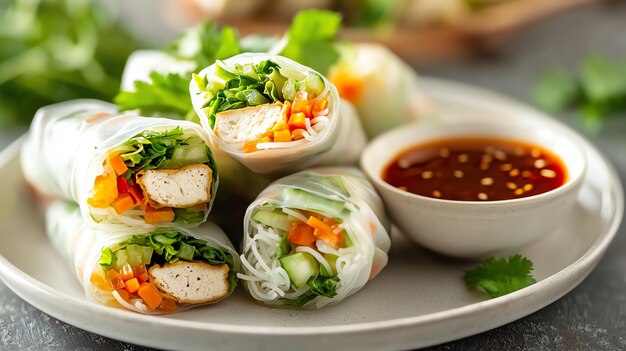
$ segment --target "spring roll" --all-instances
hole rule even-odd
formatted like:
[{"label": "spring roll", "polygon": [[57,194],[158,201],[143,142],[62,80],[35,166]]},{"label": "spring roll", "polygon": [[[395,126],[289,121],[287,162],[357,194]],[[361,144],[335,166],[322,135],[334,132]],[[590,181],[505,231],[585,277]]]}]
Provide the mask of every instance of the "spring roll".
[{"label": "spring roll", "polygon": [[329,74],[329,79],[337,88],[341,97],[349,101],[355,106],[366,134],[371,138],[397,126],[414,121],[432,112],[432,108],[429,102],[421,93],[418,86],[419,80],[414,70],[384,46],[376,44],[355,44],[342,46],[340,61],[331,67]]},{"label": "spring roll", "polygon": [[320,168],[297,173],[278,180],[264,190],[248,208],[244,218],[244,235],[241,258],[243,272],[238,274],[252,298],[263,304],[313,308],[318,308],[337,303],[361,289],[368,281],[376,276],[387,264],[390,241],[388,223],[381,200],[373,188],[360,171],[350,168]]},{"label": "spring roll", "polygon": [[236,250],[220,228],[210,222],[192,229],[171,226],[149,229],[130,227],[114,232],[92,229],[82,220],[79,208],[75,204],[55,200],[46,210],[47,233],[56,248],[69,263],[89,299],[105,305],[126,309],[145,314],[162,314],[217,302],[229,296],[238,284],[236,274],[240,266]]},{"label": "spring roll", "polygon": [[223,61],[218,61],[194,76],[190,84],[192,102],[202,124],[208,132],[212,143],[255,172],[266,174],[283,174],[304,169],[314,165],[331,165],[354,164],[366,140],[355,111],[350,103],[340,99],[336,89],[327,79],[312,69],[278,55],[248,53],[235,56]]},{"label": "spring roll", "polygon": [[129,114],[118,114],[116,106],[96,100],[77,100],[44,107],[37,112],[22,150],[21,159],[25,177],[37,190],[47,195],[77,202],[80,206],[83,217],[89,223],[111,226],[130,225],[147,227],[176,224],[192,227],[205,221],[212,205],[218,185],[217,169],[208,142],[208,137],[200,126],[191,122],[142,117]]}]

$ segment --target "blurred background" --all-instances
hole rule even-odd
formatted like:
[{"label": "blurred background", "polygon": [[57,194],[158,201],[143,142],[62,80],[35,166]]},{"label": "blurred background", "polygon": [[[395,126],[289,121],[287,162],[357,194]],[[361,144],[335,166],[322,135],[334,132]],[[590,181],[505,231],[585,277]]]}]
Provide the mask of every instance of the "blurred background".
[{"label": "blurred background", "polygon": [[[279,36],[286,32],[294,15],[302,9],[320,8],[341,12],[343,20],[340,38],[353,41],[372,41],[385,44],[418,70],[462,60],[473,60],[498,56],[503,48],[515,45],[517,35],[541,21],[548,21],[576,7],[611,6],[606,1],[592,0],[297,0],[135,0],[131,1],[59,0],[1,0],[0,5],[0,128],[2,135],[14,136],[23,132],[37,108],[56,102],[83,97],[111,100],[119,91],[121,76],[126,59],[132,51],[142,48],[162,49],[185,29],[205,20],[235,27],[241,37],[251,34]],[[552,83],[564,85],[565,78],[553,75]],[[555,97],[543,104],[555,110]]]}]

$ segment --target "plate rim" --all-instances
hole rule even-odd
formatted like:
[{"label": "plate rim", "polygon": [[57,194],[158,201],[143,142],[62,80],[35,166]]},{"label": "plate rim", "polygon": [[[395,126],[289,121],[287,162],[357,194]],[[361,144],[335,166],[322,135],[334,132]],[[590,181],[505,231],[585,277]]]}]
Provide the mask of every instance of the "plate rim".
[{"label": "plate rim", "polygon": [[[583,254],[565,268],[526,288],[507,295],[451,309],[420,315],[379,321],[327,326],[269,326],[221,324],[222,323],[161,318],[157,316],[145,315],[99,305],[87,300],[75,298],[64,292],[51,287],[22,271],[0,254],[0,279],[21,298],[38,309],[60,320],[73,325],[71,318],[55,312],[50,308],[24,297],[13,285],[22,286],[33,289],[50,301],[50,305],[71,303],[74,307],[98,314],[102,318],[120,319],[129,322],[147,323],[154,327],[162,326],[233,335],[295,336],[318,335],[330,335],[385,330],[410,327],[414,328],[447,320],[470,316],[478,311],[488,312],[502,307],[519,300],[525,300],[538,293],[549,290],[551,286],[567,281],[568,277],[580,278],[578,282],[559,291],[558,297],[546,300],[542,307],[530,309],[526,315],[534,312],[565,295],[586,278],[602,256],[617,233],[624,211],[624,194],[619,177],[614,167],[596,147],[569,127],[538,110],[518,101],[493,91],[469,84],[442,79],[420,77],[421,81],[434,86],[452,87],[456,89],[471,90],[475,93],[530,111],[542,119],[557,124],[578,136],[583,142],[583,148],[592,150],[605,166],[610,182],[608,186],[614,201],[615,210],[612,218],[607,223],[604,233],[594,240]],[[19,155],[21,145],[25,139],[23,135],[0,152],[0,169]],[[83,330],[86,326],[77,326]]]}]

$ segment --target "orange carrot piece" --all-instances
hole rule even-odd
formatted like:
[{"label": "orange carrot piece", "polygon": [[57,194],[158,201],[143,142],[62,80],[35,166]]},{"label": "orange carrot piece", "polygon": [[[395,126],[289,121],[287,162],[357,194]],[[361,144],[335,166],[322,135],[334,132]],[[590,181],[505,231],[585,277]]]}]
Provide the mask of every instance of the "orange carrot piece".
[{"label": "orange carrot piece", "polygon": [[358,102],[361,98],[364,89],[363,82],[359,79],[353,76],[348,73],[342,72],[337,73],[331,73],[329,77],[331,81],[336,87],[341,97],[351,102]]},{"label": "orange carrot piece", "polygon": [[164,298],[159,307],[162,310],[165,312],[174,312],[176,309],[176,301],[171,299],[165,298]]},{"label": "orange carrot piece", "polygon": [[142,208],[144,208],[144,197],[141,190],[135,185],[131,186],[130,184],[128,187],[128,192],[131,196],[135,205],[138,205]]},{"label": "orange carrot piece", "polygon": [[337,248],[337,246],[339,239],[332,231],[329,225],[325,223],[321,220],[313,216],[311,216],[307,222],[308,225],[316,229],[314,231],[314,236],[319,239],[325,242],[333,248]]},{"label": "orange carrot piece", "polygon": [[115,269],[111,269],[106,272],[106,276],[108,281],[113,289],[119,289],[124,288],[125,284],[123,280],[122,281],[121,276]]},{"label": "orange carrot piece", "polygon": [[138,294],[148,306],[149,308],[153,310],[160,306],[163,300],[162,296],[158,292],[154,286],[150,283],[142,283],[137,292]]},{"label": "orange carrot piece", "polygon": [[140,283],[146,282],[149,278],[145,264],[141,264],[133,269],[133,273]]},{"label": "orange carrot piece", "polygon": [[128,168],[125,163],[119,155],[111,156],[108,160],[110,164],[113,168],[117,176],[118,175],[119,176],[125,173],[128,169]]},{"label": "orange carrot piece", "polygon": [[317,97],[317,98],[313,100],[312,113],[315,114],[320,112],[328,108],[328,100],[322,97]]},{"label": "orange carrot piece", "polygon": [[286,130],[276,131],[274,133],[274,142],[288,142],[292,141],[291,138],[291,134],[289,130],[287,128]]},{"label": "orange carrot piece", "polygon": [[132,198],[129,193],[124,193],[126,194],[120,194],[118,197],[111,205],[115,210],[118,214],[121,214],[134,207],[135,207],[135,204]]},{"label": "orange carrot piece", "polygon": [[258,142],[258,140],[254,140],[252,141],[248,141],[244,143],[243,148],[244,153],[250,153],[258,150],[256,146]]},{"label": "orange carrot piece", "polygon": [[297,245],[307,246],[311,246],[315,241],[314,228],[306,224],[302,223],[292,223],[288,236],[288,240],[293,243]]},{"label": "orange carrot piece", "polygon": [[273,132],[285,130],[289,129],[287,122],[286,123],[287,119],[284,119],[276,123],[272,129]]},{"label": "orange carrot piece", "polygon": [[302,90],[297,92],[296,93],[291,110],[291,114],[300,113],[304,113],[307,118],[312,117],[312,107],[309,101],[309,97],[307,92]]},{"label": "orange carrot piece", "polygon": [[281,114],[283,118],[283,120],[287,120],[291,114],[292,103],[291,102],[287,100],[286,102],[285,100],[283,107],[281,111]]},{"label": "orange carrot piece", "polygon": [[290,130],[299,129],[305,129],[306,127],[306,122],[305,124],[306,117],[304,113],[300,112],[299,113],[295,113],[291,115],[289,119],[287,124],[288,124]]},{"label": "orange carrot piece", "polygon": [[175,214],[171,207],[166,207],[155,209],[147,203],[145,207],[144,219],[146,223],[170,222],[174,222]]},{"label": "orange carrot piece", "polygon": [[137,278],[133,278],[125,282],[125,286],[124,288],[127,292],[131,293],[134,293],[138,291],[140,287],[140,283],[138,282]]},{"label": "orange carrot piece", "polygon": [[122,268],[121,273],[120,271],[122,280],[126,282],[127,281],[133,278],[134,278],[134,273],[132,267],[127,262]]},{"label": "orange carrot piece", "polygon": [[130,298],[130,294],[124,289],[118,289],[116,290],[120,296],[124,301],[128,302]]},{"label": "orange carrot piece", "polygon": [[303,132],[305,131],[302,129],[294,129],[291,133],[292,140],[298,140],[304,138]]},{"label": "orange carrot piece", "polygon": [[104,290],[113,290],[112,286],[111,286],[110,282],[106,281],[102,275],[96,272],[94,272],[90,277],[90,282],[94,285],[99,289]]}]

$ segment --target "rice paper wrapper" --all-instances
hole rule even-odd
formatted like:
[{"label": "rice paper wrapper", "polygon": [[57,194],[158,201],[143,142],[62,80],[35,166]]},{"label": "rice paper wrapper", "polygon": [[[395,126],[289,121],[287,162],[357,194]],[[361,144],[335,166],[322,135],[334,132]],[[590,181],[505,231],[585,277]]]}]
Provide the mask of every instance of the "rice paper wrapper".
[{"label": "rice paper wrapper", "polygon": [[360,90],[358,96],[352,97],[351,101],[355,106],[366,134],[370,139],[386,131],[429,115],[433,113],[433,109],[429,101],[421,92],[419,88],[419,78],[414,70],[386,47],[378,44],[362,44],[349,45],[342,47],[342,55],[340,61],[331,68],[329,74],[330,79],[339,85],[341,80],[348,79],[358,82]]},{"label": "rice paper wrapper", "polygon": [[[340,99],[337,90],[331,82],[322,75],[312,69],[287,58],[277,55],[258,53],[245,53],[230,58],[223,61],[227,69],[231,69],[237,64],[242,65],[251,63],[256,64],[266,60],[271,60],[280,66],[282,74],[288,78],[302,79],[310,72],[315,72],[321,76],[325,86],[324,92],[320,95],[328,100],[330,123],[311,140],[306,143],[288,147],[267,149],[247,153],[238,145],[227,143],[215,134],[208,121],[207,110],[203,107],[207,93],[201,92],[195,81],[190,82],[190,90],[193,106],[210,138],[213,145],[227,153],[248,168],[255,172],[275,176],[280,176],[316,166],[356,165],[361,151],[367,141],[355,109],[349,102]],[[207,78],[208,82],[215,80],[215,63],[199,72],[199,76]]]},{"label": "rice paper wrapper", "polygon": [[[103,249],[124,241],[134,235],[147,233],[149,229],[128,227],[124,229],[115,231],[106,231],[101,228],[95,229],[89,226],[82,218],[79,209],[76,204],[63,201],[55,201],[48,206],[45,213],[47,234],[56,249],[67,262],[83,288],[88,299],[108,306],[129,309],[124,307],[115,299],[110,291],[99,290],[89,282],[93,271],[99,267],[99,260]],[[171,228],[197,239],[202,239],[215,248],[221,249],[231,254],[233,258],[235,271],[240,271],[240,263],[237,252],[232,244],[223,231],[213,223],[207,222],[198,227],[192,229],[172,226]],[[135,307],[133,311],[145,314],[161,314],[163,311],[152,311]],[[177,306],[178,311],[204,305],[200,304],[194,305],[186,304]],[[234,287],[229,290],[232,293]]]},{"label": "rice paper wrapper", "polygon": [[[345,209],[339,217],[352,242],[352,246],[338,249],[337,274],[339,281],[336,286],[336,297],[318,296],[301,307],[308,308],[319,308],[337,303],[360,290],[386,266],[390,247],[390,223],[386,215],[383,202],[361,171],[355,168],[341,167],[326,167],[303,171],[277,180],[264,190],[248,208],[244,218],[244,235],[241,255],[243,271],[239,276],[252,297],[259,302],[270,305],[292,305],[289,300],[297,299],[306,288],[295,289],[275,256],[278,241],[265,238],[256,241],[255,236],[257,224],[252,218],[255,212],[262,208],[295,209],[315,212],[329,217],[338,216],[327,213],[314,202],[304,197],[294,197],[285,195],[291,189],[298,189],[321,198],[345,203]],[[261,272],[260,276],[273,277],[270,284],[253,272]],[[277,286],[287,292],[283,295],[275,291]],[[245,275],[255,278],[246,280]],[[256,260],[261,256],[265,260]]]},{"label": "rice paper wrapper", "polygon": [[[96,100],[74,100],[40,108],[35,116],[21,152],[21,162],[26,180],[43,194],[78,203],[84,220],[91,225],[106,229],[114,229],[119,226],[139,226],[148,228],[161,225],[146,224],[143,220],[123,214],[117,214],[113,208],[103,209],[93,209],[88,204],[96,177],[104,172],[103,163],[109,151],[144,131],[162,131],[181,127],[185,133],[196,135],[209,145],[208,134],[198,125],[191,122],[138,116],[134,114],[118,114],[116,105]],[[213,177],[210,193],[211,197],[204,215],[204,222],[207,218],[217,191],[219,181],[214,159],[209,154],[209,162]],[[96,223],[91,212],[99,210],[99,215],[105,216],[104,220]]]}]

